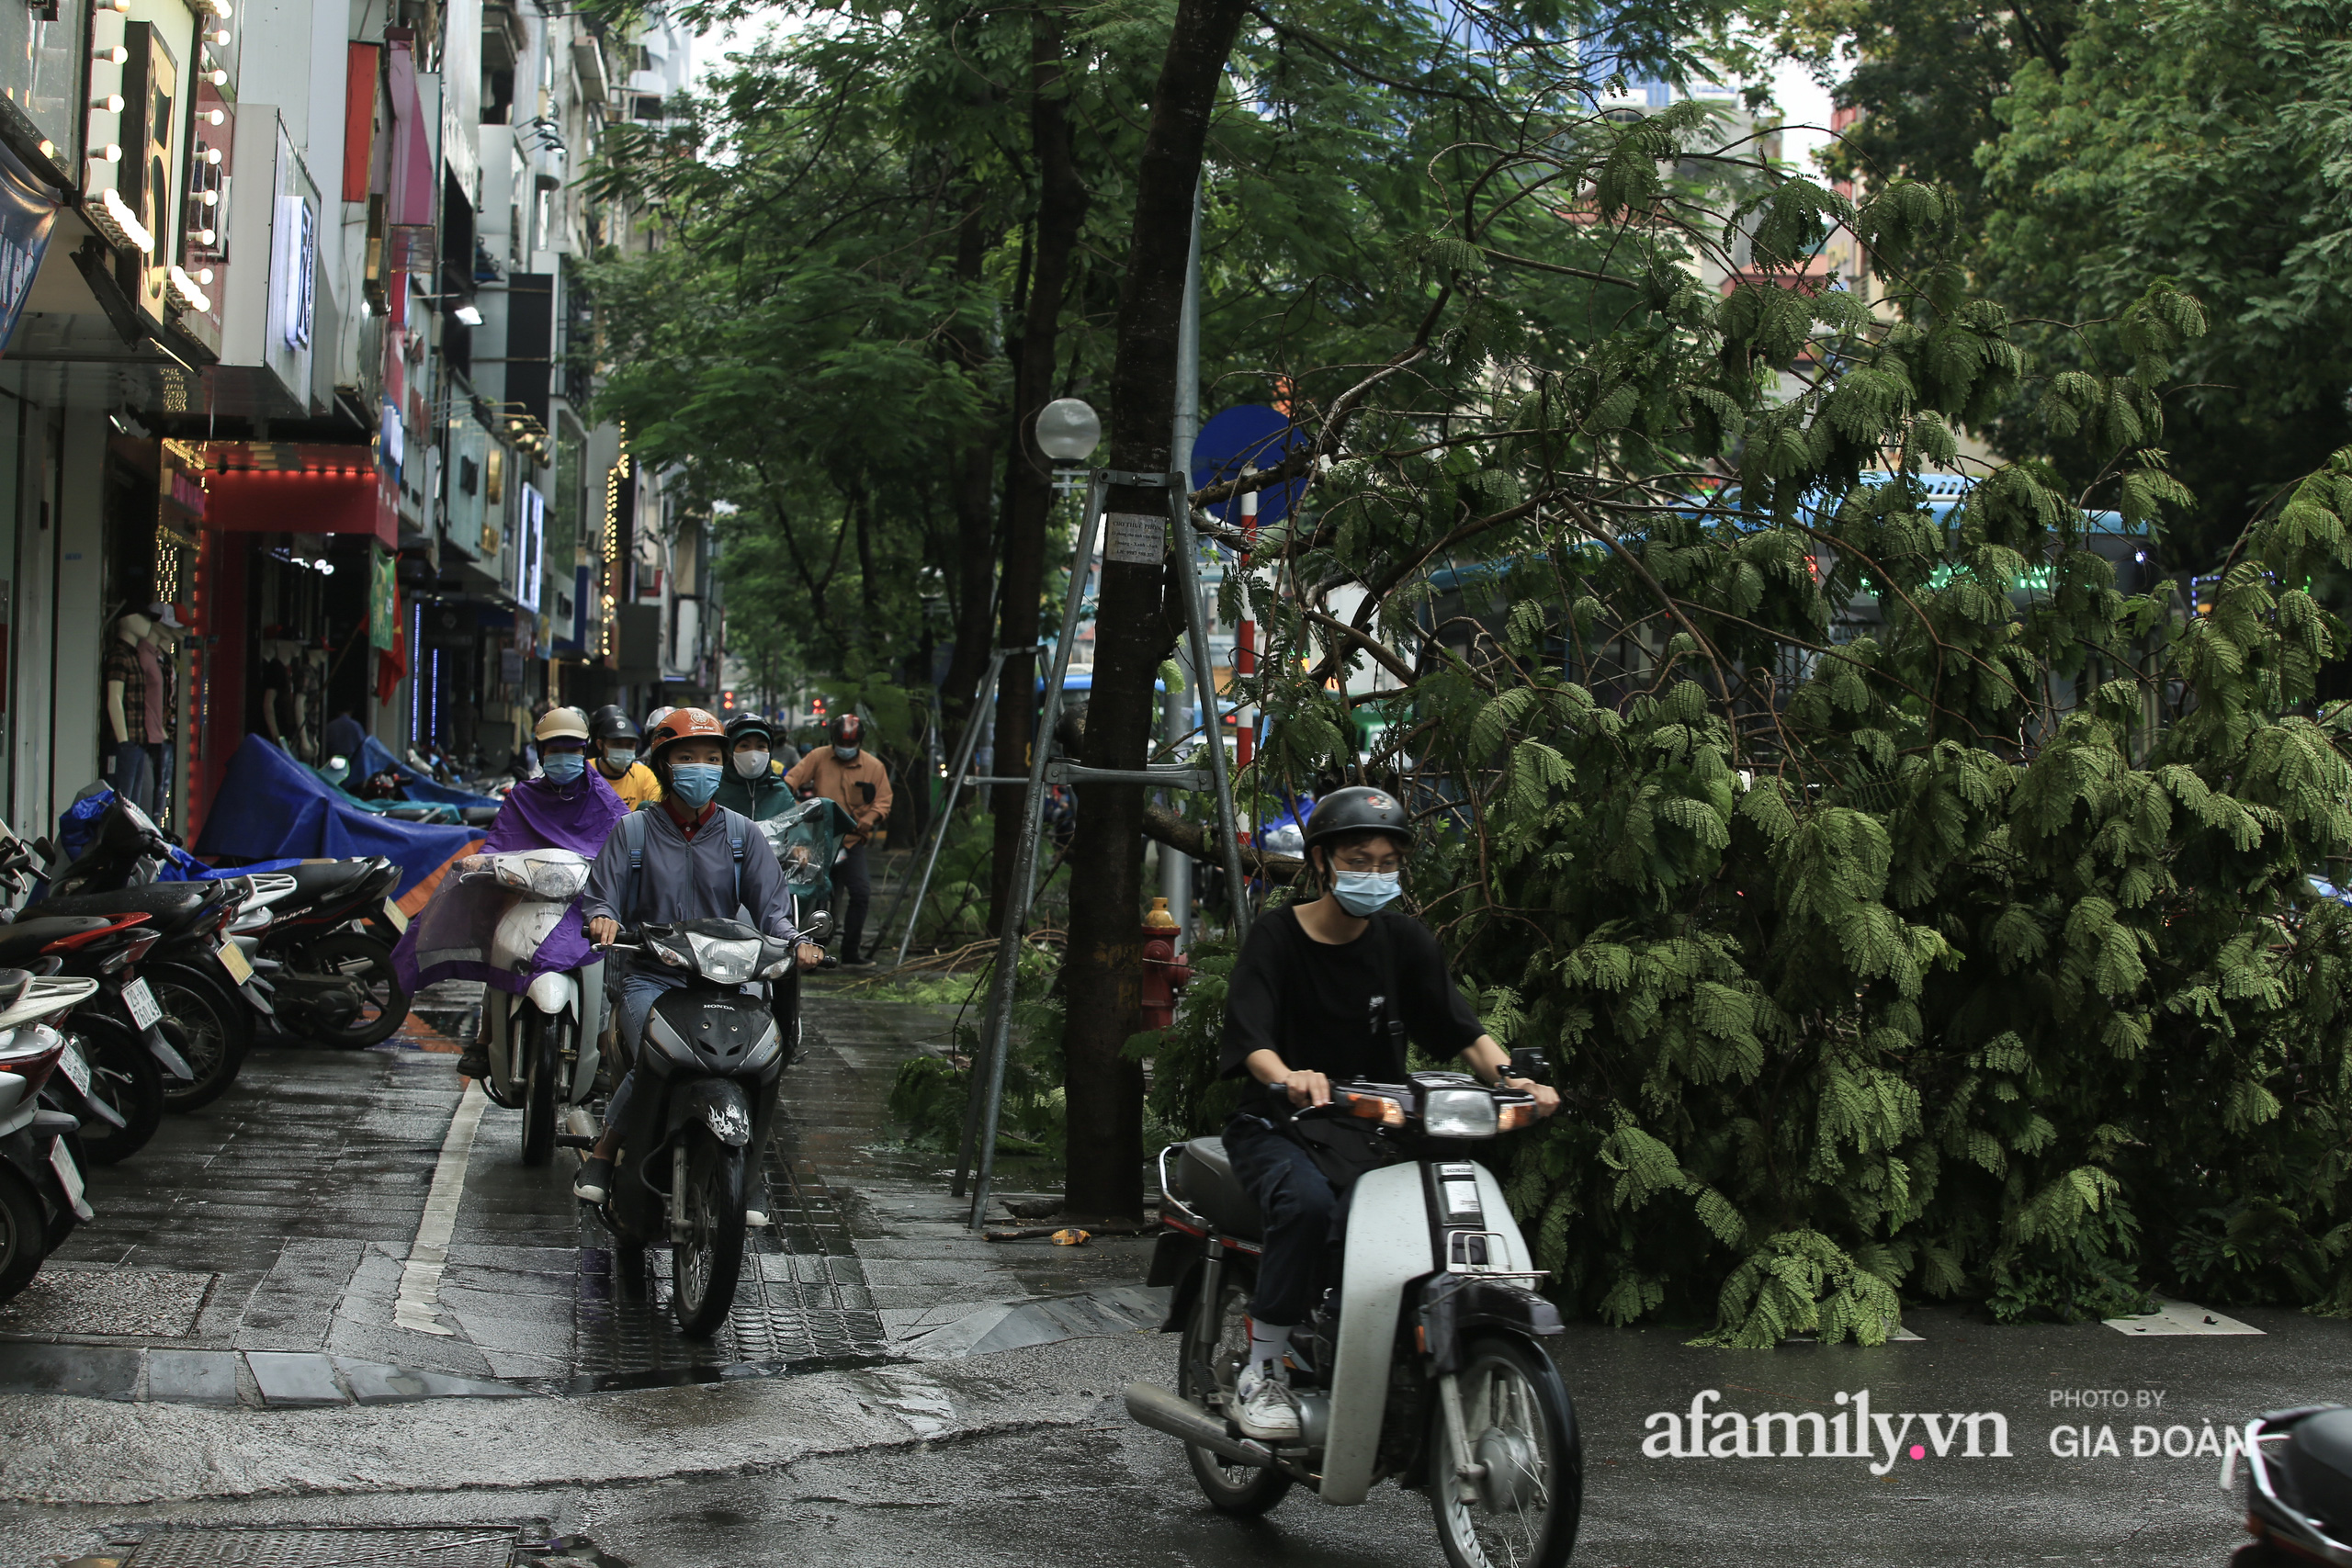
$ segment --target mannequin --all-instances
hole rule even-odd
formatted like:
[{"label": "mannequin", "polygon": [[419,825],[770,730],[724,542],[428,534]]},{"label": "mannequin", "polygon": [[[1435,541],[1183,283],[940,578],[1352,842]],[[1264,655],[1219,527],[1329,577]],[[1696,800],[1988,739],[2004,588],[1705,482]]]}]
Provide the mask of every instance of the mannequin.
[{"label": "mannequin", "polygon": [[152,815],[154,807],[155,764],[166,731],[159,662],[148,641],[156,626],[148,616],[132,611],[119,617],[104,660],[103,678],[108,756],[107,773],[116,792]]},{"label": "mannequin", "polygon": [[153,748],[155,816],[168,827],[173,807],[173,784],[176,775],[177,742],[183,720],[179,704],[180,676],[180,644],[186,629],[171,604],[150,604],[147,615],[153,624],[145,643],[157,665],[163,734],[161,743]]}]

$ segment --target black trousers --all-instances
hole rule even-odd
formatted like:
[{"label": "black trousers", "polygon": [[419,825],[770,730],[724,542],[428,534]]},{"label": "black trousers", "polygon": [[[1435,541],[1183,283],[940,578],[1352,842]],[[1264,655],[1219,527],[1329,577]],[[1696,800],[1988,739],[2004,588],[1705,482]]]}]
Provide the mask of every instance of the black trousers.
[{"label": "black trousers", "polygon": [[834,869],[833,877],[837,899],[845,897],[845,909],[842,919],[842,940],[839,952],[842,962],[852,962],[860,957],[863,931],[871,902],[872,887],[867,858],[867,844],[862,843],[847,851],[846,857]]},{"label": "black trousers", "polygon": [[1228,1122],[1223,1137],[1232,1168],[1257,1201],[1267,1226],[1250,1315],[1268,1325],[1294,1327],[1304,1322],[1329,1286],[1338,1280],[1351,1193],[1335,1187],[1306,1149],[1253,1117],[1241,1114]]}]

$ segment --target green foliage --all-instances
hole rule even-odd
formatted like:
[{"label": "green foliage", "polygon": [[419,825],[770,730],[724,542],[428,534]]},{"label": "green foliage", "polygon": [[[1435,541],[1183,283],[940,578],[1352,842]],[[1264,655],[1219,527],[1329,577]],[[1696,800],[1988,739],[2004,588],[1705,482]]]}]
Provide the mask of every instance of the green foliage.
[{"label": "green foliage", "polygon": [[[1007,1063],[998,1142],[999,1153],[1059,1156],[1067,1145],[1061,1061],[1062,1009],[1053,992],[1059,972],[1058,954],[1034,945],[1023,950],[1016,986],[1012,1052]],[[890,1116],[905,1127],[907,1141],[938,1153],[953,1153],[959,1145],[975,1063],[979,1063],[979,1032],[988,980],[982,976],[977,999],[958,1017],[953,1039],[956,1059],[922,1054],[900,1065],[888,1100]]]}]

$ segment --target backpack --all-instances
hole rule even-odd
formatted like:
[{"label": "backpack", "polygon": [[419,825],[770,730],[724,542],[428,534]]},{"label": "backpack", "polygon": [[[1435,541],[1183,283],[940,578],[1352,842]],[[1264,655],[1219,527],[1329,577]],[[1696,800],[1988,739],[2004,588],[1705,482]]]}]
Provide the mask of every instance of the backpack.
[{"label": "backpack", "polygon": [[[622,818],[618,829],[628,852],[629,864],[626,908],[632,916],[638,911],[638,892],[649,828],[644,812],[629,812]],[[741,882],[745,846],[746,818],[722,807],[733,863],[736,914],[742,914]]]}]

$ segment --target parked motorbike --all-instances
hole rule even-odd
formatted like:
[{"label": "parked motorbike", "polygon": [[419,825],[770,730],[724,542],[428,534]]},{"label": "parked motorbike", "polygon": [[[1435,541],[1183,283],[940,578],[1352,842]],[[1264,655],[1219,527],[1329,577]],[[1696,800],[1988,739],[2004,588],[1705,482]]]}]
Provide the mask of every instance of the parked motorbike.
[{"label": "parked motorbike", "polygon": [[[1262,1219],[1217,1138],[1197,1138],[1162,1151],[1163,1223],[1149,1280],[1175,1287],[1165,1330],[1181,1334],[1176,1393],[1140,1382],[1124,1395],[1131,1418],[1185,1441],[1189,1464],[1210,1505],[1231,1515],[1256,1516],[1273,1506],[1295,1483],[1311,1487],[1326,1504],[1359,1504],[1383,1477],[1428,1493],[1443,1553],[1453,1568],[1555,1568],[1568,1559],[1581,1517],[1582,1451],[1573,1404],[1542,1341],[1562,1331],[1556,1310],[1532,1288],[1542,1278],[1495,1178],[1475,1157],[1498,1134],[1535,1124],[1536,1101],[1523,1091],[1488,1088],[1464,1074],[1430,1072],[1398,1086],[1353,1081],[1333,1085],[1331,1106],[1305,1115],[1365,1119],[1393,1143],[1398,1162],[1371,1169],[1353,1184],[1336,1310],[1321,1309],[1289,1341],[1303,1430],[1296,1443],[1265,1443],[1244,1437],[1228,1416],[1249,1350],[1248,1301],[1261,1248]],[[1516,1075],[1538,1077],[1536,1054],[1521,1051],[1512,1060]]]},{"label": "parked motorbike", "polygon": [[[642,1279],[643,1247],[665,1236],[671,1241],[673,1309],[682,1332],[702,1337],[714,1333],[731,1309],[744,1248],[747,1207],[756,1201],[760,1151],[765,1146],[784,1062],[783,1043],[764,983],[788,976],[796,962],[794,942],[773,941],[740,920],[709,919],[672,925],[647,923],[613,944],[611,952],[649,952],[685,982],[658,998],[648,1019],[637,1066],[641,1068],[606,1200],[595,1212],[614,1235],[623,1280]],[[582,1146],[594,1141],[582,1134],[560,1141]]]},{"label": "parked motorbike", "polygon": [[52,1076],[42,1096],[82,1122],[78,1152],[88,1164],[112,1164],[131,1156],[153,1136],[167,1107],[167,1081],[192,1082],[194,1073],[169,1036],[146,982],[136,977],[132,967],[161,938],[147,914],[131,913],[110,919],[101,917],[30,920],[0,928],[0,965],[87,981],[92,994],[56,1024],[70,1038],[62,1073]]},{"label": "parked motorbike", "polygon": [[14,1298],[79,1221],[96,1217],[85,1200],[84,1178],[70,1142],[81,1125],[76,1116],[43,1105],[39,1096],[51,1077],[62,1069],[69,1049],[68,1037],[43,1021],[71,1010],[92,995],[96,984],[85,979],[37,977],[22,970],[0,971],[0,1303]]},{"label": "parked motorbike", "polygon": [[391,952],[406,919],[388,897],[401,874],[396,863],[380,856],[300,864],[273,874],[289,878],[293,886],[270,907],[269,918],[249,956],[282,1029],[306,1041],[345,1049],[366,1049],[390,1037],[407,1018],[411,999],[396,980]]},{"label": "parked motorbike", "polygon": [[[545,1165],[556,1149],[559,1122],[570,1109],[583,1108],[594,1093],[600,1062],[599,1039],[603,1025],[605,963],[602,957],[575,971],[539,974],[521,994],[485,988],[491,1075],[483,1083],[484,1092],[499,1105],[524,1111],[521,1158],[528,1166]],[[550,848],[488,855],[481,868],[460,874],[468,880],[488,877],[517,896],[496,927],[491,948],[491,964],[503,970],[526,974],[541,945],[571,908],[588,879],[591,860],[573,852]]]},{"label": "parked motorbike", "polygon": [[2245,1491],[2245,1528],[2254,1540],[2232,1554],[2231,1568],[2288,1568],[2317,1562],[2352,1568],[2352,1407],[2321,1404],[2269,1412],[2246,1424],[2241,1441],[2233,1441],[2222,1466],[2221,1485],[2225,1491],[2234,1489],[2236,1471],[2242,1460],[2247,1472]]}]

